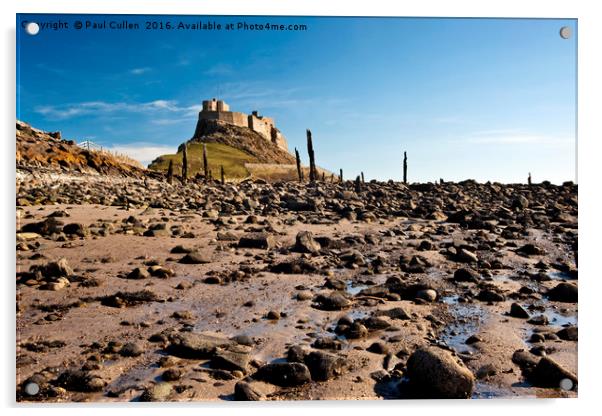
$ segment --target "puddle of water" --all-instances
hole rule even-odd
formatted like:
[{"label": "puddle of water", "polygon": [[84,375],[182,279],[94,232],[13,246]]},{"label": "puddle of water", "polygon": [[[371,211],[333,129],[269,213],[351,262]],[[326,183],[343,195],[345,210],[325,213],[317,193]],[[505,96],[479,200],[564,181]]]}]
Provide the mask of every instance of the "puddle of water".
[{"label": "puddle of water", "polygon": [[347,292],[354,296],[364,289],[368,288],[370,286],[361,284],[354,284],[356,283],[349,281],[351,282],[347,282],[346,289]]},{"label": "puddle of water", "polygon": [[574,275],[570,273],[559,271],[552,271],[554,272],[549,272],[548,275],[552,280],[577,280],[577,276]]},{"label": "puddle of water", "polygon": [[577,315],[570,315],[564,314],[554,309],[547,309],[544,314],[548,317],[550,326],[566,326],[573,325],[571,326],[577,325]]},{"label": "puddle of water", "polygon": [[485,318],[486,311],[476,305],[469,303],[457,303],[458,296],[449,296],[442,299],[449,305],[449,311],[455,318],[454,322],[446,327],[440,334],[440,340],[447,346],[452,348],[459,353],[471,353],[476,349],[465,343],[466,339],[478,332],[479,327]]}]

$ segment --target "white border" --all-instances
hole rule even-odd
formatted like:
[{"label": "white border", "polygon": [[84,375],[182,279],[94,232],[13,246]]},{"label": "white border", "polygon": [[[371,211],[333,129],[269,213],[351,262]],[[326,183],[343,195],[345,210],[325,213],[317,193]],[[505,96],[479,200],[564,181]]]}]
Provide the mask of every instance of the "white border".
[{"label": "white border", "polygon": [[[3,199],[1,231],[2,251],[3,313],[6,325],[2,345],[2,364],[0,392],[9,414],[17,413],[34,414],[43,411],[45,415],[127,413],[133,410],[149,415],[170,413],[203,415],[245,413],[266,415],[331,413],[339,408],[346,414],[363,415],[373,410],[389,413],[424,412],[434,411],[446,415],[473,413],[499,415],[510,413],[553,414],[570,415],[596,409],[596,399],[601,396],[600,335],[599,312],[601,271],[596,262],[601,246],[601,181],[600,122],[602,111],[600,80],[602,69],[600,61],[602,17],[595,7],[597,2],[508,0],[504,1],[433,1],[398,2],[375,0],[356,2],[337,0],[239,0],[235,1],[151,0],[52,0],[20,0],[1,4],[3,62],[1,79],[4,84],[2,102],[3,127],[1,181]],[[579,400],[507,400],[459,402],[296,402],[261,404],[204,404],[155,407],[125,405],[93,408],[86,405],[30,407],[14,405],[14,329],[14,212],[14,175],[15,67],[15,17],[16,13],[81,13],[291,15],[497,17],[543,17],[578,18],[579,42],[579,125],[578,172],[580,192],[580,288],[579,317],[581,333],[579,348]]]}]

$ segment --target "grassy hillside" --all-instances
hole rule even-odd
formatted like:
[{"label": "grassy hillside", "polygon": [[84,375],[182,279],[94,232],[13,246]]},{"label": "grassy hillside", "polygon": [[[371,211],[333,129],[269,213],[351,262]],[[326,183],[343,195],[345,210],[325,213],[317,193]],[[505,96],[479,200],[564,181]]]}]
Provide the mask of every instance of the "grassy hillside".
[{"label": "grassy hillside", "polygon": [[[219,143],[206,143],[209,168],[212,172],[214,178],[220,178],[220,165],[224,167],[226,179],[241,179],[249,176],[249,172],[245,167],[245,163],[258,163],[258,159],[236,148]],[[202,144],[193,142],[188,144],[188,152],[187,150],[189,176],[193,176],[202,171]],[[181,175],[182,159],[182,152],[175,154],[163,155],[156,159],[149,165],[149,169],[160,171],[167,171],[170,159],[174,161],[174,174]]]}]

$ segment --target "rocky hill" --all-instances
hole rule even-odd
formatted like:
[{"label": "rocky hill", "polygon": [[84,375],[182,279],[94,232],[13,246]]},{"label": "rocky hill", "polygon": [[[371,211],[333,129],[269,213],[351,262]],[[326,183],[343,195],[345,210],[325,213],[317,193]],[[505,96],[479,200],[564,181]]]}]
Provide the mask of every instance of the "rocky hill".
[{"label": "rocky hill", "polygon": [[75,141],[62,139],[60,132],[46,132],[35,128],[21,121],[16,122],[16,162],[17,168],[24,169],[38,168],[42,167],[63,172],[76,172],[109,175],[130,176],[139,177],[145,175],[146,170],[140,163],[134,160],[105,151],[97,151],[84,149],[76,145]]},{"label": "rocky hill", "polygon": [[[248,177],[255,177],[269,180],[274,166],[278,166],[280,170],[285,169],[284,179],[296,179],[296,168],[294,156],[267,141],[258,133],[248,128],[236,126],[217,120],[201,120],[195,137],[186,142],[188,146],[188,152],[189,174],[193,176],[202,171],[202,143],[206,144],[209,168],[212,172],[214,177],[218,177],[221,167],[224,166],[225,176],[229,179],[240,179]],[[170,160],[174,160],[174,174],[180,174],[184,144],[180,145],[176,154],[158,156],[149,166],[149,170],[166,171]],[[283,179],[281,172],[277,179]]]}]

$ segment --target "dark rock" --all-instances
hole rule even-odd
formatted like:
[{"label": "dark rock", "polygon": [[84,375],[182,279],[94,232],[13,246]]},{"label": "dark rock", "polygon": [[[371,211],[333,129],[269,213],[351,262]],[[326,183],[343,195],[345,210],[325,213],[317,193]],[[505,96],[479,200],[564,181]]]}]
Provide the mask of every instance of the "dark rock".
[{"label": "dark rock", "polygon": [[519,254],[520,253],[527,255],[541,255],[545,254],[545,251],[540,247],[534,244],[530,243],[528,243],[516,250]]},{"label": "dark rock", "polygon": [[486,302],[500,302],[505,301],[505,296],[496,292],[492,290],[486,289],[480,291],[477,297],[480,300]]},{"label": "dark rock", "polygon": [[135,357],[139,356],[144,353],[144,348],[138,343],[130,342],[125,344],[124,344],[120,351],[119,350],[119,354],[125,357]]},{"label": "dark rock", "polygon": [[375,316],[386,316],[392,319],[406,320],[410,319],[410,317],[406,311],[401,307],[397,307],[387,310],[379,310],[375,312]]},{"label": "dark rock", "polygon": [[287,352],[287,361],[292,362],[297,362],[304,363],[305,357],[307,353],[306,352],[303,347],[302,347],[298,345],[294,345],[289,348]]},{"label": "dark rock", "polygon": [[200,333],[184,333],[172,334],[169,338],[170,344],[167,350],[170,354],[184,358],[201,359],[210,357],[216,352],[218,348],[227,348],[236,344],[234,341],[212,335]]},{"label": "dark rock", "polygon": [[561,302],[570,303],[577,303],[578,299],[578,287],[575,285],[570,283],[562,282],[547,292],[547,295],[550,300]]},{"label": "dark rock", "polygon": [[325,310],[341,310],[350,307],[353,303],[341,292],[332,292],[326,295],[322,294],[318,295],[314,300],[315,304],[315,307]]},{"label": "dark rock", "polygon": [[480,280],[480,276],[475,270],[467,268],[459,268],[454,273],[453,280],[457,282],[472,282],[476,283]]},{"label": "dark rock", "polygon": [[168,369],[162,373],[161,378],[166,381],[176,381],[182,378],[182,370],[175,368],[171,368],[169,369]]},{"label": "dark rock", "polygon": [[210,256],[202,253],[196,252],[191,252],[182,257],[179,261],[179,263],[184,264],[204,264],[211,263],[212,261]]},{"label": "dark rock", "polygon": [[509,315],[516,318],[526,319],[530,318],[530,315],[527,310],[517,303],[512,303],[511,306],[510,310]]},{"label": "dark rock", "polygon": [[326,353],[322,351],[314,351],[305,357],[305,363],[309,369],[312,379],[316,381],[327,381],[343,373],[346,363],[344,359],[335,355]]},{"label": "dark rock", "polygon": [[141,279],[145,279],[150,278],[150,274],[147,270],[147,269],[141,267],[137,267],[127,275],[127,279],[137,279],[135,280]]},{"label": "dark rock", "polygon": [[345,333],[345,336],[350,339],[358,339],[366,337],[368,334],[368,329],[361,323],[357,321],[355,321],[347,330]]},{"label": "dark rock", "polygon": [[570,326],[562,329],[555,334],[560,338],[560,339],[570,341],[577,341],[578,339],[578,328],[575,326]]},{"label": "dark rock", "polygon": [[258,401],[263,399],[263,395],[260,392],[253,388],[252,384],[245,381],[240,381],[236,383],[234,390],[234,399],[238,401]]},{"label": "dark rock", "polygon": [[89,235],[90,233],[88,227],[80,223],[72,223],[65,225],[62,230],[65,234],[70,235],[76,235],[80,237],[85,237]]},{"label": "dark rock", "polygon": [[530,380],[536,385],[542,387],[560,388],[562,380],[567,379],[572,382],[572,387],[577,386],[577,377],[552,359],[548,357],[543,357],[538,362],[530,376]]},{"label": "dark rock", "polygon": [[370,345],[367,349],[367,351],[377,354],[381,354],[383,355],[388,354],[389,350],[385,343],[378,341]]},{"label": "dark rock", "polygon": [[308,231],[302,231],[297,234],[294,249],[296,251],[304,253],[317,253],[321,250],[321,245],[313,238],[313,234]]},{"label": "dark rock", "polygon": [[473,374],[462,364],[457,362],[455,358],[447,351],[433,347],[417,349],[409,358],[407,364],[408,375],[410,379],[410,382],[420,387],[423,393],[430,397],[437,398],[467,398],[471,397],[475,384],[475,379]]},{"label": "dark rock", "polygon": [[99,377],[82,370],[77,370],[69,369],[60,374],[55,383],[57,386],[65,388],[66,390],[80,392],[94,392],[101,391],[107,383]]},{"label": "dark rock", "polygon": [[311,375],[307,365],[300,363],[295,362],[291,363],[271,363],[260,367],[253,377],[260,380],[283,387],[289,387],[301,385],[311,381]]},{"label": "dark rock", "polygon": [[548,325],[549,321],[547,316],[542,314],[533,317],[528,320],[527,322],[533,325]]},{"label": "dark rock", "polygon": [[273,236],[266,233],[249,233],[244,235],[240,238],[238,243],[238,247],[242,248],[263,249],[267,249],[271,248],[275,246],[275,240]]},{"label": "dark rock", "polygon": [[251,358],[248,353],[231,351],[218,349],[214,355],[211,360],[211,368],[222,369],[232,371],[236,371],[236,370],[247,373]]},{"label": "dark rock", "polygon": [[160,402],[167,401],[169,396],[173,393],[173,386],[169,383],[163,382],[154,385],[146,389],[140,397],[139,400],[142,402]]}]

